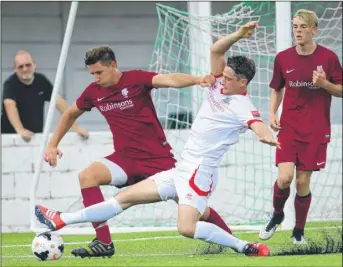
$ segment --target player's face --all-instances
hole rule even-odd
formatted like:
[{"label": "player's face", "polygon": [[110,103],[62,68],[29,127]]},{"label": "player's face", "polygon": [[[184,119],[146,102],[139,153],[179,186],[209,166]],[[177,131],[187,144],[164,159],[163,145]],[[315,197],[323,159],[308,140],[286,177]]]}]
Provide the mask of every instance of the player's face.
[{"label": "player's face", "polygon": [[293,34],[296,44],[301,45],[311,44],[313,42],[313,38],[317,31],[317,27],[313,27],[309,25],[309,23],[302,18],[300,17],[295,17],[293,20]]},{"label": "player's face", "polygon": [[238,78],[234,71],[229,67],[227,66],[224,68],[222,82],[221,82],[223,89],[223,93],[228,95],[241,94],[246,91],[246,84],[247,80]]},{"label": "player's face", "polygon": [[18,54],[15,59],[14,71],[17,75],[20,80],[28,83],[32,81],[33,79],[36,65],[31,56],[27,53],[21,53],[23,54]]},{"label": "player's face", "polygon": [[99,86],[104,87],[108,87],[114,84],[114,78],[116,71],[116,66],[115,62],[113,62],[109,65],[104,65],[99,62],[96,63],[88,66],[89,73],[93,75],[95,81]]}]

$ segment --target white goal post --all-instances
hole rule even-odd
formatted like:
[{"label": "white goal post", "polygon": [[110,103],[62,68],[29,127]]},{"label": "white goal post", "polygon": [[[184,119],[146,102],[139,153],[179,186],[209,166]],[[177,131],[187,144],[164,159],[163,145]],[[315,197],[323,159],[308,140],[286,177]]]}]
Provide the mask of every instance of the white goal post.
[{"label": "white goal post", "polygon": [[43,131],[40,147],[39,153],[34,166],[34,173],[30,195],[30,212],[31,216],[30,221],[31,230],[34,232],[40,232],[35,215],[36,193],[42,167],[43,159],[46,146],[51,126],[57,100],[58,93],[62,82],[64,68],[65,68],[67,57],[71,39],[78,7],[78,1],[72,1],[71,5],[65,32],[59,60],[55,79],[50,103],[46,120]]}]

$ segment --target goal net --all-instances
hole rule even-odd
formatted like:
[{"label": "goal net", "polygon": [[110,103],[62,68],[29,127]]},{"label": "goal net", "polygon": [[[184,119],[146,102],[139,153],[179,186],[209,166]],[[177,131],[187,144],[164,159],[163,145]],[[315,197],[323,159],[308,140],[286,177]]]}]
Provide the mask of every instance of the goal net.
[{"label": "goal net", "polygon": [[[240,25],[251,20],[259,20],[260,26],[252,38],[240,41],[232,47],[228,55],[244,55],[255,60],[257,67],[256,76],[249,86],[249,93],[254,103],[261,113],[264,120],[268,122],[269,88],[276,49],[275,14],[275,4],[270,2],[242,2],[224,14],[207,17],[199,17],[162,5],[157,5],[159,25],[149,70],[161,73],[180,72],[202,75],[209,72],[209,47],[215,39],[235,31]],[[258,226],[265,222],[272,210],[272,187],[277,174],[274,164],[274,149],[260,143],[248,132],[240,137],[240,142],[231,148],[221,163],[219,184],[209,204],[214,207],[224,218],[227,223],[242,228]],[[328,151],[328,160],[326,169],[314,174],[311,185],[313,198],[308,220],[342,220],[342,103],[335,98],[332,105],[332,139]],[[166,132],[168,140],[172,144],[174,156],[179,159],[188,135],[191,124],[202,102],[202,92],[200,88],[193,87],[184,89],[161,89],[153,91],[153,98],[159,118]],[[175,229],[177,218],[177,205],[170,201],[153,204],[134,206],[108,222],[112,232],[121,231],[131,231]],[[335,51],[342,61],[342,7],[340,2],[328,2],[323,5],[316,3],[304,3],[303,7],[316,11],[320,19],[317,41]],[[78,233],[93,232],[90,223],[67,227],[63,233]],[[73,211],[83,208],[82,199],[78,190],[66,211]],[[116,194],[119,190],[105,185],[102,189],[106,199]],[[303,6],[299,3],[292,3],[292,12]],[[37,230],[42,226],[38,224],[32,228]]]},{"label": "goal net", "polygon": [[[276,48],[275,3],[269,2],[243,2],[233,7],[227,14],[205,17],[197,17],[160,4],[157,8],[160,22],[156,43],[151,62],[151,70],[161,73],[176,72],[184,72],[199,75],[209,73],[209,48],[213,40],[237,30],[240,25],[252,20],[258,20],[260,25],[253,38],[241,40],[230,48],[228,55],[244,55],[253,59],[256,63],[257,69],[256,76],[250,84],[248,91],[255,105],[261,112],[264,121],[268,121],[269,100],[270,92],[269,84],[271,80]],[[240,142],[232,147],[221,163],[219,184],[210,202],[229,224],[250,225],[257,225],[265,222],[272,211],[272,188],[277,175],[277,169],[274,165],[275,149],[269,147],[258,142],[250,131],[240,137]],[[328,149],[328,158],[327,165],[324,171],[314,173],[311,183],[311,190],[313,195],[311,209],[308,217],[309,221],[322,220],[342,220],[342,100],[335,98],[332,104],[332,140]],[[160,89],[154,91],[154,99],[158,114],[165,128],[174,151],[178,159],[186,140],[189,129],[202,100],[201,88],[189,88],[184,90],[174,89]],[[342,2],[308,3],[302,3],[292,2],[292,14],[301,7],[315,11],[320,19],[319,26],[319,32],[316,41],[336,52],[342,63]],[[294,198],[290,197],[289,201],[293,202]]]}]

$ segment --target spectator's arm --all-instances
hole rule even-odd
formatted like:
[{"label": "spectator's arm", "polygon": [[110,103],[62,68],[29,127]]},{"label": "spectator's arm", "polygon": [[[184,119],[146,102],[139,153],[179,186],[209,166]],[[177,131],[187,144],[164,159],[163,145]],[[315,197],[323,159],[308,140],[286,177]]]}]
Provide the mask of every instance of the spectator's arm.
[{"label": "spectator's arm", "polygon": [[6,111],[8,119],[15,130],[18,134],[25,129],[22,123],[20,118],[18,109],[17,108],[16,101],[15,101],[12,99],[5,99],[4,102],[4,107]]}]

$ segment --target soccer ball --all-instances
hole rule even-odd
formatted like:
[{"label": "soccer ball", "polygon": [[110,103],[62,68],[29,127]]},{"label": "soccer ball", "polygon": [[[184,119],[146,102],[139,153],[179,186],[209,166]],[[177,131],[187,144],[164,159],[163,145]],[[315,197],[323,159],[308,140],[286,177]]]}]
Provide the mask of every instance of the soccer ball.
[{"label": "soccer ball", "polygon": [[32,252],[37,259],[41,261],[57,260],[61,258],[63,254],[64,250],[64,243],[62,237],[58,234],[51,232],[45,232],[39,234],[35,236],[32,242]]}]

